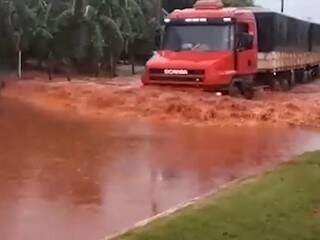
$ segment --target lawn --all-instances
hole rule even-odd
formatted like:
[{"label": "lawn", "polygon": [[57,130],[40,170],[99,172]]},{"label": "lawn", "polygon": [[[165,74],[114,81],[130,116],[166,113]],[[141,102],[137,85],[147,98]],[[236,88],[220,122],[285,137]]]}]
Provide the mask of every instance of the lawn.
[{"label": "lawn", "polygon": [[200,240],[204,239],[217,240],[229,239],[240,240],[320,240],[320,152],[304,154],[288,164],[282,166],[275,171],[245,182],[222,192],[195,205],[166,218],[158,220],[144,227],[124,235],[117,239],[138,240],[163,240]]}]

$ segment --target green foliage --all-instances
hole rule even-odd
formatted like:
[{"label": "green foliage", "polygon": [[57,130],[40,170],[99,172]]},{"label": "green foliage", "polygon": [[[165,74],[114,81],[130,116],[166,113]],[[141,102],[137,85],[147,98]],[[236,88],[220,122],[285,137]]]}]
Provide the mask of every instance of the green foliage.
[{"label": "green foliage", "polygon": [[133,45],[138,41],[149,41],[153,38],[153,34],[157,25],[154,16],[154,3],[156,0],[124,0],[0,0],[0,55],[1,59],[16,59],[16,51],[21,50],[25,60],[32,58],[41,61],[47,60],[50,56],[59,61],[63,59],[69,59],[77,69],[84,69],[83,66],[87,64],[91,67],[95,65],[99,65],[113,61],[112,65],[118,60],[122,52],[129,50],[129,45]]}]

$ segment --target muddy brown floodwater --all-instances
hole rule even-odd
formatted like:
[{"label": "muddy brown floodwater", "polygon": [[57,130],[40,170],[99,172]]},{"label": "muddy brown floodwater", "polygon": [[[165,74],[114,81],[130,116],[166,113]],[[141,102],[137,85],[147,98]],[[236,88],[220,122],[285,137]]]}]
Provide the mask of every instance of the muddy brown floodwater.
[{"label": "muddy brown floodwater", "polygon": [[317,131],[283,128],[257,127],[236,128],[226,127],[197,127],[150,123],[132,119],[107,121],[78,119],[74,116],[65,116],[41,111],[23,104],[0,98],[0,235],[2,240],[57,240],[97,240],[146,218],[150,217],[182,202],[205,193],[229,181],[255,173],[303,152],[320,148],[320,135]]}]

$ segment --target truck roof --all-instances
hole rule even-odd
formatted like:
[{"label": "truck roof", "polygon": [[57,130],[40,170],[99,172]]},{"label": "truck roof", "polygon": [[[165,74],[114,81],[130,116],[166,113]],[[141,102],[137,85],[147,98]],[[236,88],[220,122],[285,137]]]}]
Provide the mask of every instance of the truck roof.
[{"label": "truck roof", "polygon": [[198,9],[194,8],[188,8],[186,9],[173,11],[169,16],[170,19],[176,19],[197,18],[219,18],[230,17],[232,18],[241,15],[246,15],[251,17],[253,12],[249,9],[241,8],[219,8],[215,9],[209,8],[202,8]]},{"label": "truck roof", "polygon": [[254,12],[264,12],[262,13],[275,12],[267,8],[259,7],[242,7],[240,8],[244,9]]}]

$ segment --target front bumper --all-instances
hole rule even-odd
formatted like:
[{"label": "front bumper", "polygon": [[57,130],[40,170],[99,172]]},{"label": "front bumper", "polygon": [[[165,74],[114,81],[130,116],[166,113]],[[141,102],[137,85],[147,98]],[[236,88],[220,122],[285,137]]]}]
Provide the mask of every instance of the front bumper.
[{"label": "front bumper", "polygon": [[145,72],[142,78],[143,85],[159,85],[182,86],[187,86],[192,87],[203,88],[207,90],[216,91],[222,90],[227,88],[232,78],[233,71],[227,74],[217,75],[218,74],[213,75],[209,75],[207,71],[203,70],[188,70],[187,74],[165,74],[165,69],[150,69]]}]

